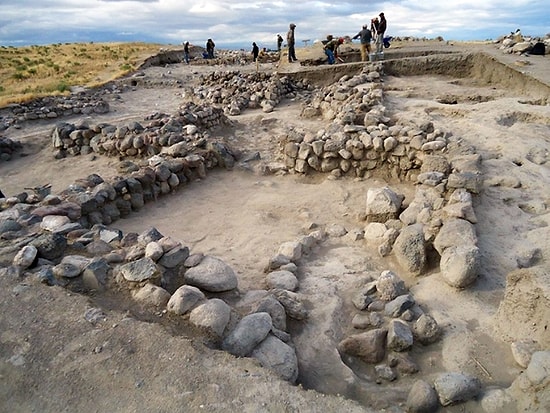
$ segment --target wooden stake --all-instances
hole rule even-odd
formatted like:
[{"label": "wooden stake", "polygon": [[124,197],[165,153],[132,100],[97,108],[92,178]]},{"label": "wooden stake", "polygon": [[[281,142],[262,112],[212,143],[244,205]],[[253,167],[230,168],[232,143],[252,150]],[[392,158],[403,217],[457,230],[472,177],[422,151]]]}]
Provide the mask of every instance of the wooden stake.
[{"label": "wooden stake", "polygon": [[485,367],[474,357],[471,357],[478,366],[491,380],[493,379],[491,375]]}]

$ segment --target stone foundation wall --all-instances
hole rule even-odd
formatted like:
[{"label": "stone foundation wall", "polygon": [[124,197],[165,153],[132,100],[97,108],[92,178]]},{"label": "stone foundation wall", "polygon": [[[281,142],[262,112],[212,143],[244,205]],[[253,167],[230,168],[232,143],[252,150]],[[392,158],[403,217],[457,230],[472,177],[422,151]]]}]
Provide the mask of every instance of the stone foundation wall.
[{"label": "stone foundation wall", "polygon": [[229,122],[222,110],[209,105],[196,105],[192,103],[183,104],[178,113],[171,115],[160,113],[154,113],[146,118],[148,123],[143,125],[137,121],[127,125],[117,126],[105,123],[92,125],[86,123],[76,124],[63,123],[56,126],[52,131],[51,142],[57,158],[95,153],[108,156],[136,157],[143,157],[156,155],[162,152],[175,156],[182,156],[191,152],[194,148],[204,146],[207,132]]}]

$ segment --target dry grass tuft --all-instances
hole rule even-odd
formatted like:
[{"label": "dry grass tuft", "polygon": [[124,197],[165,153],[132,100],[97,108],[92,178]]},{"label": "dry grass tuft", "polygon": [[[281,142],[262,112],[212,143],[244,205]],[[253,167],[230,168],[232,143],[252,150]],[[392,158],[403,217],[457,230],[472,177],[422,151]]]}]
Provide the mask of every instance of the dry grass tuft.
[{"label": "dry grass tuft", "polygon": [[13,103],[20,103],[44,96],[68,94],[71,87],[76,86],[93,87],[107,82],[135,70],[147,57],[158,53],[161,45],[142,43],[63,43],[40,46],[14,47],[0,46],[0,107]]}]

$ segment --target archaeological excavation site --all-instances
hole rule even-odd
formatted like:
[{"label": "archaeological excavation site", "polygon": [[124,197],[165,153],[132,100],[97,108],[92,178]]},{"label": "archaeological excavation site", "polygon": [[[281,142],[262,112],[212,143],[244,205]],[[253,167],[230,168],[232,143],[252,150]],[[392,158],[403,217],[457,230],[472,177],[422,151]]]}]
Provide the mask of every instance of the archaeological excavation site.
[{"label": "archaeological excavation site", "polygon": [[469,44],[429,41],[396,41],[377,60],[361,63],[358,46],[348,42],[341,47],[341,63],[329,66],[319,45],[297,49],[299,62],[289,63],[285,56],[268,56],[256,67],[247,53],[221,50],[217,59],[182,62],[181,50],[164,50],[146,60],[136,72],[93,89],[75,88],[69,96],[51,96],[0,108],[0,335],[0,410],[14,412],[474,412],[546,412],[550,410],[550,137],[550,70],[546,56],[527,55],[508,42]]}]

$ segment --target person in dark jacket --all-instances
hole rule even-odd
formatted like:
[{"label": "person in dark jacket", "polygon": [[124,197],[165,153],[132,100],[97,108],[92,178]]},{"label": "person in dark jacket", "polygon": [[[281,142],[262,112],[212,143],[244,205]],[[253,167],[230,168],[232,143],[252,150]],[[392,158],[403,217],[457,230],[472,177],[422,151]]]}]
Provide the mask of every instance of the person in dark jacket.
[{"label": "person in dark jacket", "polygon": [[324,45],[324,51],[327,56],[328,60],[328,64],[333,65],[336,61],[338,48],[343,42],[343,38],[335,39],[332,35],[328,35],[326,43]]},{"label": "person in dark jacket", "polygon": [[294,31],[296,27],[297,26],[293,23],[292,22],[289,26],[289,30],[287,33],[288,56],[289,64],[298,60],[295,53],[295,35]]},{"label": "person in dark jacket", "polygon": [[367,25],[364,25],[361,31],[354,36],[353,39],[360,38],[361,48],[361,58],[363,62],[368,61],[368,54],[370,54],[371,48],[370,44],[372,39],[372,35],[370,30]]},{"label": "person in dark jacket", "polygon": [[376,53],[382,53],[383,51],[383,44],[384,34],[387,28],[387,22],[383,12],[379,14],[380,20],[377,27],[376,32],[376,38],[375,42],[376,48]]},{"label": "person in dark jacket", "polygon": [[253,56],[253,61],[256,62],[257,62],[259,53],[259,48],[255,42],[253,42],[252,45],[252,52],[251,52]]},{"label": "person in dark jacket", "polygon": [[183,55],[185,63],[189,64],[189,43],[187,40],[184,44]]},{"label": "person in dark jacket", "polygon": [[207,41],[206,46],[207,56],[209,59],[213,59],[215,57],[214,52],[215,44],[212,39],[209,38]]},{"label": "person in dark jacket", "polygon": [[282,46],[283,42],[283,39],[281,35],[279,34],[277,34],[277,49],[280,54]]}]

